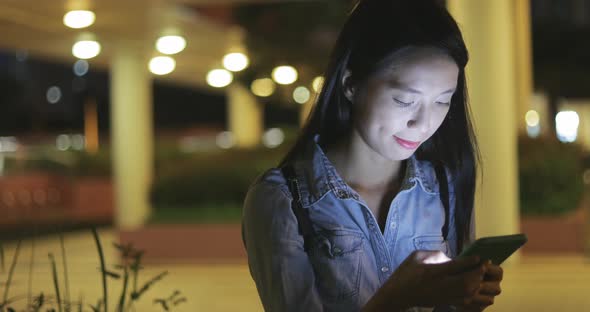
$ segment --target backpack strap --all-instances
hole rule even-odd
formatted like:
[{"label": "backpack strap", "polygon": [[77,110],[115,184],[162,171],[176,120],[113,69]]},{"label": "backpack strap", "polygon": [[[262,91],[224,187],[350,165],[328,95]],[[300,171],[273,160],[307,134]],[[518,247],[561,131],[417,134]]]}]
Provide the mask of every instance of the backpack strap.
[{"label": "backpack strap", "polygon": [[445,170],[443,164],[439,164],[435,166],[435,170],[438,182],[439,182],[440,198],[444,207],[445,213],[445,222],[442,228],[442,232],[444,240],[447,240],[449,229],[449,222],[450,208],[448,186],[447,178]]},{"label": "backpack strap", "polygon": [[306,252],[310,249],[312,240],[316,234],[309,216],[309,211],[303,208],[301,201],[301,195],[293,164],[287,164],[281,168],[281,172],[283,173],[292,196],[292,204],[291,206],[298,223],[299,233],[304,237],[304,249]]}]

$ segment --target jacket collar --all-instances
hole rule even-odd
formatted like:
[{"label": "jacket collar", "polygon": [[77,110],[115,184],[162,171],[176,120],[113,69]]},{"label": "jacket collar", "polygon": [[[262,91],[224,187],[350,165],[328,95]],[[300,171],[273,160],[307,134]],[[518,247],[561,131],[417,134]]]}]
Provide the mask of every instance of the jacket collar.
[{"label": "jacket collar", "polygon": [[[299,182],[299,190],[301,194],[302,207],[309,207],[321,199],[331,191],[339,198],[344,199],[352,198],[358,200],[360,197],[357,192],[347,185],[343,179],[338,174],[336,170],[319,145],[319,135],[316,135],[313,140],[306,148],[302,156],[295,162],[294,167],[297,179]],[[417,182],[425,192],[434,194],[438,193],[438,183],[434,174],[434,170],[430,162],[417,160],[413,154],[406,163],[406,170],[400,191],[412,188]]]}]

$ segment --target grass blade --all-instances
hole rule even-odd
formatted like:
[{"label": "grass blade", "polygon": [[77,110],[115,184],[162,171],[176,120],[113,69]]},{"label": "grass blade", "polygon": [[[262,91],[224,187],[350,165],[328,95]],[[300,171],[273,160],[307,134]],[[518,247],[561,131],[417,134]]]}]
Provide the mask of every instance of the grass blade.
[{"label": "grass blade", "polygon": [[64,273],[65,293],[65,297],[64,297],[66,305],[65,310],[68,312],[70,312],[70,301],[69,282],[67,266],[66,258],[65,245],[64,240],[63,233],[60,233],[59,238],[60,236],[60,243],[62,255],[63,267]]},{"label": "grass blade", "polygon": [[4,273],[5,269],[5,264],[4,251],[2,243],[0,241],[0,262],[1,272]]},{"label": "grass blade", "polygon": [[58,310],[59,312],[63,312],[62,307],[61,297],[60,295],[56,264],[54,257],[52,253],[49,253],[49,258],[51,263],[52,271],[52,275],[56,294],[56,298],[58,306]]},{"label": "grass blade", "polygon": [[97,249],[99,256],[100,261],[102,278],[103,290],[103,301],[104,311],[106,312],[108,311],[107,298],[107,284],[106,279],[107,281],[106,272],[105,261],[103,252],[100,240],[97,231],[95,227],[92,227],[92,232],[97,248]]},{"label": "grass blade", "polygon": [[20,239],[19,238],[11,266],[8,273],[7,282],[5,283],[5,287],[2,301],[0,304],[0,311],[2,310],[7,303],[8,294],[10,287],[11,282],[14,271],[18,257],[22,240]]},{"label": "grass blade", "polygon": [[119,312],[124,312],[125,303],[125,299],[127,294],[128,280],[129,278],[128,269],[126,265],[124,268],[124,274],[123,287],[119,302],[118,311]]},{"label": "grass blade", "polygon": [[31,253],[29,267],[28,285],[27,306],[31,307],[32,305],[32,286],[33,272],[35,253],[35,239],[36,238],[32,237],[31,244]]}]

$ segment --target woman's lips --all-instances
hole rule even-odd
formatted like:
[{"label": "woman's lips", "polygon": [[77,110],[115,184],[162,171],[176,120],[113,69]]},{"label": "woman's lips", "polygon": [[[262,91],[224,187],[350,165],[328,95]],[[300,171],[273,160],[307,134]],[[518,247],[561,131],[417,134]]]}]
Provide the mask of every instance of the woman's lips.
[{"label": "woman's lips", "polygon": [[394,136],[394,138],[398,144],[407,149],[415,149],[419,146],[420,142],[416,142],[404,140],[396,136]]}]

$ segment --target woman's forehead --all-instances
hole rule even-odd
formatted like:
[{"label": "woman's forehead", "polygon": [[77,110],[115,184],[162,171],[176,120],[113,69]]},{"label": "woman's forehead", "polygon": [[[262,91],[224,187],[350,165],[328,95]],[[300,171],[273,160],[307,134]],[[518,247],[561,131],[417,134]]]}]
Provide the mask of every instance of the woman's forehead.
[{"label": "woman's forehead", "polygon": [[459,69],[455,62],[450,58],[442,56],[425,56],[420,58],[409,59],[405,62],[399,64],[398,66],[385,68],[376,78],[380,80],[384,80],[391,86],[397,88],[403,88],[409,91],[419,91],[420,85],[436,85],[442,88],[453,89],[456,87]]}]

